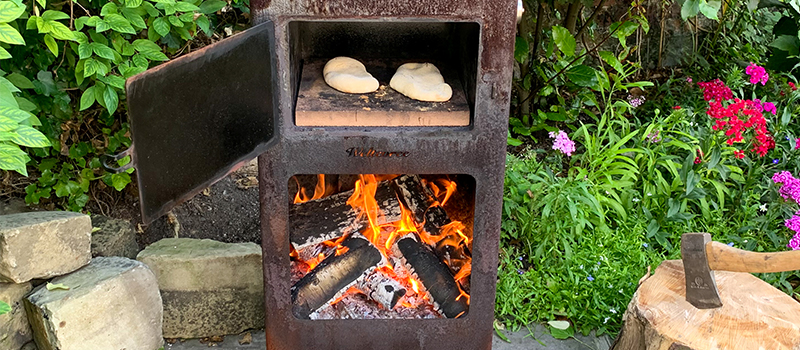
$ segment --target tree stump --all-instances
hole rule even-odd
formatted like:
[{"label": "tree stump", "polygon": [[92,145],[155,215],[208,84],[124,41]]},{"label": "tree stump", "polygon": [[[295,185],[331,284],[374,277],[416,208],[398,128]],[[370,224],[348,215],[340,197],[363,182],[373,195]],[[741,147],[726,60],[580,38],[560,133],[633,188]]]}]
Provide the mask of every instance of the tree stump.
[{"label": "tree stump", "polygon": [[685,300],[685,280],[682,260],[669,260],[663,262],[652,276],[643,282],[633,297],[623,317],[625,325],[611,350],[685,350],[736,349],[800,349],[800,303],[749,273],[718,271],[714,272],[723,306],[715,309],[697,309]]}]

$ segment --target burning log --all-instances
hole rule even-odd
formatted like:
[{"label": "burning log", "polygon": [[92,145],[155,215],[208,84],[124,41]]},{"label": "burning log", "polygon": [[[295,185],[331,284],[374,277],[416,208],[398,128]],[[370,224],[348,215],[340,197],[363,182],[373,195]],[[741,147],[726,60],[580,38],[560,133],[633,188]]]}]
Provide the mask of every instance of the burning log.
[{"label": "burning log", "polygon": [[[353,194],[355,190],[351,190],[330,196],[292,205],[289,210],[290,224],[290,241],[296,250],[300,250],[305,247],[340,237],[349,233],[357,232],[369,226],[369,219],[346,202]],[[378,225],[389,223],[399,220],[401,215],[400,203],[390,182],[385,181],[378,184],[375,195],[376,202],[383,215],[377,216]]]},{"label": "burning log", "polygon": [[333,254],[324,260],[313,270],[306,275],[291,288],[294,315],[299,318],[308,319],[310,314],[340,296],[351,286],[355,283],[357,279],[378,265],[382,260],[382,254],[369,242],[364,238],[350,237],[341,244],[346,249],[341,249],[342,253]]},{"label": "burning log", "polygon": [[422,184],[418,175],[403,175],[396,178],[392,181],[398,195],[406,206],[413,214],[414,220],[419,223],[425,222],[425,214],[430,206],[435,200],[432,193]]},{"label": "burning log", "polygon": [[399,282],[382,272],[377,270],[372,273],[359,280],[357,284],[357,288],[364,292],[367,297],[379,303],[388,310],[392,310],[397,304],[400,299],[406,294],[406,290]]},{"label": "burning log", "polygon": [[396,246],[409,268],[420,281],[436,303],[439,310],[449,318],[461,317],[468,309],[467,296],[463,296],[448,266],[441,261],[429,248],[418,241],[413,236],[409,235],[397,241]]}]

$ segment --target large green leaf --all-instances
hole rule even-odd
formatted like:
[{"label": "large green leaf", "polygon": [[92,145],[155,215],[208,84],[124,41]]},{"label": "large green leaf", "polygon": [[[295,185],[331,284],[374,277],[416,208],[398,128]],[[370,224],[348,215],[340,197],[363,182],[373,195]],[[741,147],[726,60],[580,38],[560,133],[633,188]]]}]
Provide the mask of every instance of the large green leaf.
[{"label": "large green leaf", "polygon": [[685,0],[682,6],[681,11],[681,16],[684,21],[691,17],[695,16],[700,12],[700,7],[699,0]]},{"label": "large green leaf", "polygon": [[108,87],[103,94],[103,98],[106,105],[107,111],[108,109],[109,114],[113,114],[116,110],[118,108],[118,104],[119,100],[118,95],[115,89]]},{"label": "large green leaf", "polygon": [[49,33],[55,38],[59,40],[68,40],[77,41],[75,34],[66,26],[59,22],[54,21],[50,21],[46,22],[51,26]]},{"label": "large green leaf", "polygon": [[7,132],[12,131],[18,128],[19,127],[19,123],[7,117],[0,115],[0,131]]},{"label": "large green leaf", "polygon": [[0,1],[0,22],[7,23],[15,20],[21,16],[25,11],[25,6],[19,6],[11,1]]},{"label": "large green leaf", "polygon": [[95,101],[95,97],[94,86],[90,86],[92,87],[87,88],[83,93],[80,100],[80,110],[82,111],[88,108],[93,105]]},{"label": "large green leaf", "polygon": [[705,16],[710,19],[714,20],[718,20],[718,13],[721,7],[721,2],[713,0],[709,1],[703,0],[699,0],[699,11]]},{"label": "large green leaf", "polygon": [[584,87],[590,87],[595,86],[598,82],[594,68],[584,65],[577,65],[572,67],[566,71],[566,75],[568,79],[577,85]]},{"label": "large green leaf", "polygon": [[117,14],[110,14],[104,17],[105,22],[109,25],[111,29],[121,33],[134,34],[136,33],[128,20],[121,15]]},{"label": "large green leaf", "polygon": [[44,40],[45,44],[50,51],[54,56],[58,56],[59,48],[55,40],[49,33],[44,36]]},{"label": "large green leaf", "polygon": [[15,86],[20,89],[33,89],[34,87],[33,83],[28,78],[21,74],[17,73],[11,73],[4,78],[8,79]]},{"label": "large green leaf", "polygon": [[617,72],[622,73],[624,72],[623,66],[617,58],[612,52],[608,51],[600,51],[599,56],[607,63],[614,68]]},{"label": "large green leaf", "polygon": [[219,11],[227,5],[227,2],[220,0],[206,0],[200,4],[199,8],[200,12],[206,14],[210,14]]},{"label": "large green leaf", "polygon": [[0,48],[0,59],[7,59],[12,57],[10,53],[5,49],[1,47]]},{"label": "large green leaf", "polygon": [[151,41],[144,39],[138,39],[133,42],[134,49],[140,53],[146,58],[151,60],[162,61],[166,61],[168,60],[167,56],[163,53],[158,45]]},{"label": "large green leaf", "polygon": [[175,27],[183,27],[183,23],[178,17],[174,16],[168,16],[168,19],[171,25]]},{"label": "large green leaf", "polygon": [[191,3],[183,1],[180,1],[176,3],[176,8],[178,11],[185,12],[199,11],[201,9],[200,8]]},{"label": "large green leaf", "polygon": [[48,10],[43,13],[41,17],[46,21],[54,21],[59,20],[68,19],[71,17],[65,13],[64,12],[51,10]]},{"label": "large green leaf", "polygon": [[90,45],[92,50],[96,55],[113,61],[114,59],[114,53],[112,49],[107,46],[100,43],[95,42],[88,45]]},{"label": "large green leaf", "polygon": [[84,77],[89,77],[97,73],[100,69],[101,63],[97,61],[92,58],[89,58],[84,61]]},{"label": "large green leaf", "polygon": [[16,171],[25,176],[27,176],[26,164],[30,159],[25,152],[20,149],[17,145],[9,144],[0,142],[0,169],[12,171]]},{"label": "large green leaf", "polygon": [[13,131],[18,135],[14,136],[11,141],[19,145],[30,147],[47,147],[51,146],[51,144],[44,134],[33,128],[32,127],[24,125]]},{"label": "large green leaf", "polygon": [[530,49],[528,42],[523,37],[517,36],[516,38],[514,56],[517,61],[522,64],[528,56]]},{"label": "large green leaf", "polygon": [[575,53],[576,43],[575,39],[569,31],[569,30],[563,27],[559,26],[553,26],[553,38],[555,43],[560,50],[567,56],[573,56]]},{"label": "large green leaf", "polygon": [[169,34],[171,26],[170,25],[167,19],[163,17],[157,17],[153,22],[153,28],[159,35],[164,36],[168,34]]},{"label": "large green leaf", "polygon": [[125,6],[128,8],[136,8],[142,5],[143,0],[125,0]]},{"label": "large green leaf", "polygon": [[800,41],[796,35],[781,35],[776,38],[770,45],[770,46],[789,53],[789,55],[798,55],[800,52]]},{"label": "large green leaf", "polygon": [[6,106],[2,106],[0,109],[0,116],[8,118],[12,120],[16,123],[21,123],[29,119],[35,115],[21,109]]},{"label": "large green leaf", "polygon": [[12,92],[6,85],[0,84],[0,107],[6,107],[19,108],[19,105],[14,96]]},{"label": "large green leaf", "polygon": [[23,45],[25,44],[24,40],[18,31],[6,23],[0,23],[0,42],[16,45]]}]

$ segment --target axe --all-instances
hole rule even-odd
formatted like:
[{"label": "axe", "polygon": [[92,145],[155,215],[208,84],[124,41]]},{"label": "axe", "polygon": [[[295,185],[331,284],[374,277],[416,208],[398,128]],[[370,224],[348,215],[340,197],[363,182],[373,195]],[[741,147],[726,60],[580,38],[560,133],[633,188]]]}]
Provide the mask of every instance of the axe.
[{"label": "axe", "polygon": [[686,300],[694,306],[700,309],[719,308],[722,304],[714,277],[713,270],[719,270],[737,272],[764,273],[788,271],[800,269],[800,251],[793,251],[766,253],[757,253],[734,248],[719,242],[712,241],[709,233],[687,233],[682,236],[681,243],[681,251],[685,273],[686,283]]}]

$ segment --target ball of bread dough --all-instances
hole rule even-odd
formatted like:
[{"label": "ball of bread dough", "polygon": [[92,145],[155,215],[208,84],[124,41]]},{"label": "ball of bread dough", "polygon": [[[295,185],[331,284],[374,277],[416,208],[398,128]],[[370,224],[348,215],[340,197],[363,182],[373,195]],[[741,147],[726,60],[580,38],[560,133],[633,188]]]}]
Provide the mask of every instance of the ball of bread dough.
[{"label": "ball of bread dough", "polygon": [[347,57],[337,57],[327,62],[323,70],[324,79],[327,84],[338,91],[357,94],[374,92],[379,88],[379,82],[371,74],[367,72],[365,66],[357,60]]},{"label": "ball of bread dough", "polygon": [[445,83],[439,69],[430,63],[406,63],[399,67],[390,82],[390,86],[397,91],[410,98],[422,101],[437,102],[441,102],[448,101],[452,96],[452,89],[449,85]]}]

